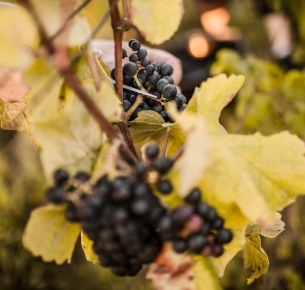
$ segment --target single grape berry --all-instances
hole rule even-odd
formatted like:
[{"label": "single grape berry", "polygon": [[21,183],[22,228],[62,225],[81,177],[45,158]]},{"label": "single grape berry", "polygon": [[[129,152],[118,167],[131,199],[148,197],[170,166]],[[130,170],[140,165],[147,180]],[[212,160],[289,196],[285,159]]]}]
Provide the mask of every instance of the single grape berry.
[{"label": "single grape berry", "polygon": [[139,51],[139,50],[141,47],[141,43],[139,41],[135,40],[133,42],[132,41],[130,46],[133,51]]},{"label": "single grape berry", "polygon": [[162,78],[156,83],[156,87],[158,91],[159,92],[161,93],[164,87],[165,86],[169,84],[168,80],[167,80],[163,78]]},{"label": "single grape berry", "polygon": [[145,72],[146,70],[147,74],[152,74],[155,70],[155,69],[154,65],[150,64],[149,64],[145,67]]},{"label": "single grape berry", "polygon": [[185,198],[186,202],[190,203],[191,204],[196,204],[200,202],[201,198],[201,193],[200,189],[196,188],[192,190],[189,195]]},{"label": "single grape berry", "polygon": [[170,84],[174,84],[174,81],[172,77],[168,76],[163,76],[163,79],[166,79],[169,83]]},{"label": "single grape berry", "polygon": [[129,102],[131,101],[125,100],[124,99],[123,104],[124,110],[125,112],[129,110],[131,108],[132,104]]},{"label": "single grape berry", "polygon": [[131,46],[132,42],[137,41],[136,39],[131,39],[128,41],[128,45],[131,49],[132,47]]},{"label": "single grape berry", "polygon": [[77,172],[75,176],[74,175],[75,180],[82,182],[85,182],[89,180],[90,179],[90,175],[88,173],[81,171],[79,172]]},{"label": "single grape berry", "polygon": [[159,147],[155,144],[149,144],[145,149],[145,154],[149,159],[154,160],[159,154]]},{"label": "single grape berry", "polygon": [[127,58],[127,52],[123,47],[122,50],[122,58],[123,60],[126,56]]},{"label": "single grape berry", "polygon": [[54,186],[49,188],[48,187],[46,194],[46,199],[50,202],[56,204],[60,204],[64,202],[65,192],[64,188],[58,186]]},{"label": "single grape berry", "polygon": [[170,84],[166,85],[165,85],[162,90],[162,94],[164,98],[169,99],[174,99],[177,93],[177,89],[174,85]]},{"label": "single grape berry", "polygon": [[129,57],[129,61],[135,63],[139,60],[138,55],[136,53],[132,53]]},{"label": "single grape berry", "polygon": [[232,240],[233,236],[232,232],[230,230],[226,229],[222,228],[224,229],[220,229],[217,234],[216,239],[216,240],[219,244],[223,244],[228,243]]},{"label": "single grape berry", "polygon": [[136,64],[132,62],[128,62],[124,64],[123,69],[123,73],[128,76],[134,76],[137,72],[138,68]]},{"label": "single grape berry", "polygon": [[173,224],[174,227],[179,228],[185,225],[191,218],[193,214],[193,210],[190,206],[184,205],[182,205],[172,211],[170,216],[172,220]]},{"label": "single grape berry", "polygon": [[69,175],[67,171],[63,169],[58,169],[54,172],[53,177],[56,185],[63,185],[68,181],[69,177]]},{"label": "single grape berry", "polygon": [[200,234],[196,234],[189,237],[187,246],[188,250],[194,253],[200,253],[206,244],[206,240],[204,236]]},{"label": "single grape berry", "polygon": [[187,247],[187,241],[186,243],[185,239],[181,238],[178,238],[173,241],[173,247],[174,251],[176,251],[178,253],[182,253],[186,251]]},{"label": "single grape berry", "polygon": [[160,73],[162,74],[160,75],[167,76],[171,76],[173,72],[173,67],[171,65],[167,64],[163,64],[161,67]]},{"label": "single grape berry", "polygon": [[145,67],[150,64],[150,60],[147,58],[145,58],[141,60],[141,64],[144,68]]},{"label": "single grape berry", "polygon": [[161,174],[165,174],[173,165],[174,163],[173,159],[172,159],[168,157],[163,157],[156,160],[153,165],[154,165],[155,170]]},{"label": "single grape berry", "polygon": [[141,58],[141,60],[144,59],[147,55],[147,50],[143,48],[140,48],[137,53],[137,54],[140,60]]},{"label": "single grape berry", "polygon": [[172,184],[169,179],[164,179],[160,181],[157,186],[158,189],[161,193],[167,195],[165,194],[170,194],[172,192],[173,188]]}]

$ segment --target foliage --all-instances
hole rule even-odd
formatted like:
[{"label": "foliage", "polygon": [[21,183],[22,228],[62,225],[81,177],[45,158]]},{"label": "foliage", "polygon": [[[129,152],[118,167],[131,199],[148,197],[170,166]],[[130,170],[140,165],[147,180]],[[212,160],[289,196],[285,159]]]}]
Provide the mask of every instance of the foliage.
[{"label": "foliage", "polygon": [[[249,99],[258,106],[271,107],[272,101],[265,98],[265,94],[280,93],[288,104],[293,104],[301,112],[304,108],[296,86],[303,88],[303,74],[297,71],[286,74],[275,65],[250,58],[244,63],[238,55],[231,52],[223,51],[213,69],[214,74],[224,70],[230,73],[236,68],[249,79],[243,89],[244,77],[240,75],[227,76],[223,74],[210,78],[195,90],[187,109],[182,113],[177,112],[172,104],[168,104],[167,111],[175,123],[165,123],[159,115],[152,112],[143,112],[133,121],[125,124],[131,137],[133,144],[140,148],[153,141],[164,147],[166,156],[181,155],[167,175],[174,185],[174,193],[164,197],[154,188],[155,193],[167,207],[173,208],[180,204],[190,189],[197,186],[203,191],[205,201],[214,206],[225,220],[225,226],[234,232],[233,242],[225,246],[225,253],[219,258],[209,258],[201,256],[185,256],[190,262],[194,276],[193,289],[222,289],[218,279],[224,275],[225,268],[239,250],[244,250],[245,267],[253,267],[248,283],[267,272],[269,265],[268,257],[261,246],[260,235],[273,238],[283,230],[283,223],[277,213],[294,201],[298,195],[305,192],[305,151],[303,142],[294,135],[286,131],[266,137],[258,133],[251,135],[229,134],[219,123],[220,113],[241,89],[236,109],[238,116],[242,117]],[[61,166],[73,174],[79,171],[93,172],[95,178],[106,172],[115,176],[122,165],[127,144],[114,129],[113,123],[124,123],[121,104],[100,62],[92,52],[92,48],[87,41],[91,34],[86,16],[83,12],[77,13],[53,44],[50,40],[73,11],[82,1],[54,1],[47,3],[33,1],[28,11],[19,8],[0,11],[9,22],[11,16],[24,18],[23,23],[13,22],[12,29],[1,30],[0,38],[8,45],[0,51],[0,65],[23,71],[25,84],[31,88],[24,101],[11,104],[1,103],[1,125],[3,129],[23,129],[27,131],[36,147],[40,149],[41,162],[47,183],[51,183],[53,171]],[[59,264],[70,260],[79,232],[78,225],[68,223],[63,216],[63,207],[49,205],[33,210],[23,235],[23,245],[35,255],[40,256],[46,261],[54,261]],[[134,14],[134,24],[146,33],[146,39],[154,43],[159,43],[170,37],[177,28],[181,17],[181,1],[172,1],[179,7],[167,23],[169,29],[162,29],[171,6],[159,11],[160,1],[143,3],[135,0],[131,3]],[[90,241],[82,234],[82,245],[87,259],[96,263],[96,256],[92,255]],[[144,24],[148,11],[153,22],[159,25],[156,33]],[[35,59],[23,45],[25,41],[38,54]],[[30,20],[31,8],[41,18],[41,22]],[[38,36],[37,27],[40,23],[45,29],[45,35],[40,31]],[[257,88],[257,97],[252,97],[254,83]],[[279,79],[284,81],[283,90],[279,88]],[[11,39],[16,29],[20,35]],[[290,121],[298,127],[298,121]],[[66,64],[73,59],[73,65]],[[252,126],[257,129],[258,123]]]}]

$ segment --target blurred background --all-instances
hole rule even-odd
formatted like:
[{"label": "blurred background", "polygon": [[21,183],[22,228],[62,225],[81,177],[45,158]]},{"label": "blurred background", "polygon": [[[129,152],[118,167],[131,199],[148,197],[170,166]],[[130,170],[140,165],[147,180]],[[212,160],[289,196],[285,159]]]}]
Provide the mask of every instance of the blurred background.
[{"label": "blurred background", "polygon": [[[180,85],[184,94],[190,99],[195,88],[208,77],[219,73],[234,74],[242,74],[246,76],[246,83],[235,99],[226,107],[221,116],[221,123],[229,132],[246,134],[259,131],[266,135],[272,134],[286,129],[304,139],[305,135],[305,0],[185,0],[185,13],[178,32],[167,42],[158,47],[173,53],[181,60],[183,67],[183,78]],[[21,236],[31,210],[44,203],[43,194],[45,185],[37,154],[26,134],[0,130],[0,290],[15,289],[23,290],[38,289],[54,289],[58,290],[75,289],[140,290],[150,289],[149,283],[144,278],[145,270],[135,278],[116,278],[108,271],[98,266],[86,262],[79,243],[76,248],[71,265],[58,266],[53,263],[43,263],[40,258],[34,258],[22,247]],[[305,205],[305,200],[302,196],[282,213],[287,229],[275,239],[262,239],[263,246],[270,260],[270,270],[250,286],[246,286],[246,279],[250,274],[250,270],[241,271],[243,264],[241,252],[231,261],[222,280],[223,287],[227,290],[274,290],[298,290],[305,289],[305,217],[301,210]],[[125,39],[138,38],[142,43],[146,43],[133,26],[125,35]],[[106,24],[97,37],[104,38],[111,38],[110,26]],[[88,15],[99,13],[93,1],[88,7]]]}]

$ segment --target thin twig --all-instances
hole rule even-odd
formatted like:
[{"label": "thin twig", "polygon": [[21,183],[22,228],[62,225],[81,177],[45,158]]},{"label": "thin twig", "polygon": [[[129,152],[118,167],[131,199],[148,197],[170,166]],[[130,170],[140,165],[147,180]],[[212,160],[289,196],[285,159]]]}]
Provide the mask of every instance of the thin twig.
[{"label": "thin twig", "polygon": [[[116,5],[111,13],[111,23],[113,32],[114,42],[115,69],[116,71],[115,75],[116,87],[116,91],[120,101],[123,102],[123,83],[122,62],[122,49],[123,31],[120,29],[122,21],[120,17],[119,8],[118,10],[118,5]],[[109,0],[109,3],[110,7],[112,6],[115,1],[116,0]]]},{"label": "thin twig", "polygon": [[185,150],[185,145],[182,145],[175,153],[172,158],[175,163],[183,154]]},{"label": "thin twig", "polygon": [[125,31],[130,29],[132,23],[131,22],[131,16],[128,6],[127,0],[122,0],[123,12],[123,23],[121,29],[125,30]]}]

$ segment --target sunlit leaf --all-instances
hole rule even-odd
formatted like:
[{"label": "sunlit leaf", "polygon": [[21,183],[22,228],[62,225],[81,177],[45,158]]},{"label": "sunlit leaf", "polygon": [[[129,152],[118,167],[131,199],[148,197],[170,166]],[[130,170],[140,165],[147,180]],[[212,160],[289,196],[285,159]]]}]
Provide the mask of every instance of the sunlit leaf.
[{"label": "sunlit leaf", "polygon": [[183,13],[183,0],[173,0],[169,1],[157,0],[148,0],[144,1],[138,0],[132,0],[131,4],[132,14],[132,19],[133,23],[139,30],[145,38],[145,39],[153,44],[159,44],[170,38],[177,30],[181,20]]},{"label": "sunlit leaf", "polygon": [[193,258],[194,264],[193,269],[195,280],[195,290],[204,290],[206,289],[221,290],[222,288],[219,281],[219,278],[209,258],[199,257],[201,256],[196,256]]},{"label": "sunlit leaf", "polygon": [[45,262],[54,261],[58,264],[61,264],[66,261],[70,262],[75,245],[77,239],[80,231],[80,228],[78,224],[69,223],[64,216],[64,211],[65,207],[50,205],[38,208],[33,211],[25,229],[23,236],[23,245],[35,256],[41,256]]},{"label": "sunlit leaf", "polygon": [[[223,74],[217,76],[212,78],[208,78],[207,81],[203,82],[199,88],[196,88],[191,100],[190,101],[190,108],[186,110],[195,110],[199,114],[205,118],[209,131],[215,131],[220,129],[219,120],[220,114],[222,110],[235,96],[241,87],[244,81],[244,76],[237,76],[233,75],[229,77]],[[192,103],[195,101],[196,105]]]},{"label": "sunlit leaf", "polygon": [[0,100],[0,114],[1,128],[5,129],[6,130],[15,130],[20,131],[27,130],[29,129],[28,122],[26,118],[29,112],[29,109],[26,103],[22,102],[6,103]]},{"label": "sunlit leaf", "polygon": [[89,261],[94,263],[98,263],[98,258],[96,254],[94,252],[92,248],[93,244],[93,241],[88,238],[86,234],[83,233],[83,231],[81,231],[81,242],[82,248],[84,252],[85,256],[88,262]]},{"label": "sunlit leaf", "polygon": [[2,25],[0,27],[0,37],[1,41],[0,52],[0,67],[5,67],[9,68],[22,69],[26,68],[31,62],[33,60],[33,56],[31,52],[31,47],[33,47],[38,38],[37,37],[37,29],[35,24],[32,18],[23,8],[17,7],[9,7],[5,8],[1,7],[0,12],[0,17]]},{"label": "sunlit leaf", "polygon": [[[54,0],[46,1],[48,2],[37,0],[31,0],[33,7],[37,13],[40,20],[44,26],[49,36],[54,36],[59,30],[67,20],[72,13],[84,2],[80,0],[67,0],[69,1]],[[59,39],[62,45],[65,40],[69,46],[80,45],[85,43],[90,37],[91,32],[89,24],[84,14],[84,11],[81,11],[69,19],[69,25],[67,25],[65,31],[60,35],[64,38],[58,37],[55,40],[55,44]]]},{"label": "sunlit leaf", "polygon": [[166,107],[168,107],[167,111],[171,117],[176,121],[176,124],[180,126],[182,130],[188,138],[184,144],[184,150],[183,154],[176,163],[173,170],[178,170],[179,174],[179,183],[177,187],[179,196],[185,197],[190,191],[200,180],[204,174],[205,170],[209,164],[210,160],[210,150],[211,148],[209,138],[206,129],[205,121],[200,116],[186,112],[183,114],[178,113],[175,108],[175,104],[171,103]]},{"label": "sunlit leaf", "polygon": [[246,237],[246,244],[244,248],[244,264],[246,268],[251,267],[252,270],[250,278],[247,279],[247,284],[251,284],[256,279],[267,272],[269,267],[269,261],[267,256],[263,249],[261,247],[261,243],[260,236],[257,234],[253,235],[250,235]]}]

